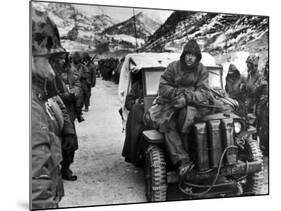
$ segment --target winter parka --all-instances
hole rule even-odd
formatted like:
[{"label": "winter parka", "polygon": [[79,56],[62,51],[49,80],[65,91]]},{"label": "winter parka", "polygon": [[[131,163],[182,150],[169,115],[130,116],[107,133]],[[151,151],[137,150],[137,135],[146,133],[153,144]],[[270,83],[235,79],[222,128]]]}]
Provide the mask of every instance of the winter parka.
[{"label": "winter parka", "polygon": [[32,191],[31,195],[32,201],[32,209],[39,209],[56,208],[58,207],[58,203],[63,195],[63,187],[59,165],[62,160],[61,145],[61,138],[60,140],[63,122],[62,123],[63,117],[59,117],[61,121],[57,121],[55,116],[51,113],[50,106],[46,101],[40,99],[40,95],[34,91],[32,92],[31,123],[31,157],[32,169],[31,173],[32,177]]},{"label": "winter parka", "polygon": [[[165,71],[161,77],[159,87],[159,96],[165,98],[172,99],[182,93],[184,94],[188,103],[191,104],[204,103],[208,98],[208,92],[205,91],[208,90],[208,72],[200,61],[202,57],[200,49],[195,40],[190,40],[185,46],[179,61],[175,61],[169,64]],[[196,55],[197,59],[195,64],[191,67],[186,66],[185,59],[185,54],[190,53]]]},{"label": "winter parka", "polygon": [[[179,95],[183,94],[185,98],[188,105],[207,104],[209,103],[210,95],[208,83],[208,72],[200,61],[202,57],[200,49],[198,45],[195,40],[190,40],[185,46],[179,60],[174,62],[170,63],[161,77],[159,86],[157,102],[157,107],[153,106],[150,110],[151,119],[156,123],[161,124],[167,120],[169,120],[175,111],[170,102]],[[197,59],[194,65],[190,67],[187,66],[185,62],[185,54],[190,53],[196,55]]]}]

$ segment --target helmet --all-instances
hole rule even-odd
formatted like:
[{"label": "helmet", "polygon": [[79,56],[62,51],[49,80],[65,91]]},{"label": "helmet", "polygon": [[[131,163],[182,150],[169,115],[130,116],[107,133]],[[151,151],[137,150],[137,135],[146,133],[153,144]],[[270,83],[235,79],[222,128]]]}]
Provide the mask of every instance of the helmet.
[{"label": "helmet", "polygon": [[43,12],[39,11],[35,9],[32,9],[31,13],[32,21],[32,55],[35,56],[49,55],[59,53],[66,53],[65,49],[61,46],[59,34],[56,24]]},{"label": "helmet", "polygon": [[250,55],[249,55],[246,61],[246,63],[250,63],[254,65],[258,65],[259,60],[259,56],[254,54]]},{"label": "helmet", "polygon": [[73,52],[71,56],[73,61],[76,62],[80,62],[82,58],[81,54],[80,53],[76,51],[77,52]]},{"label": "helmet", "polygon": [[87,61],[91,60],[90,56],[88,52],[83,52],[82,56],[84,60],[85,59]]}]

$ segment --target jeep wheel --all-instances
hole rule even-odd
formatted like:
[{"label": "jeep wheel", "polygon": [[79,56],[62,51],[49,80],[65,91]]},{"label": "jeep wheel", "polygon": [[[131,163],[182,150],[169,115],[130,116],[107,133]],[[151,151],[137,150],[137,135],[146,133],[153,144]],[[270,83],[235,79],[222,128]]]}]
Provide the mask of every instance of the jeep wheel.
[{"label": "jeep wheel", "polygon": [[[264,184],[264,167],[262,162],[262,167],[260,171],[258,172],[253,173],[249,174],[246,178],[246,181],[244,189],[244,193],[248,195],[257,195],[262,193],[262,189]],[[245,146],[246,149],[248,153],[250,161],[258,161],[262,160],[263,162],[263,156],[260,149],[258,142],[255,140],[251,139],[249,140],[248,140]]]},{"label": "jeep wheel", "polygon": [[155,146],[149,146],[147,150],[146,149],[145,164],[145,180],[146,194],[147,200],[151,202],[156,201],[166,201],[167,183],[166,167],[165,156],[162,148]]}]

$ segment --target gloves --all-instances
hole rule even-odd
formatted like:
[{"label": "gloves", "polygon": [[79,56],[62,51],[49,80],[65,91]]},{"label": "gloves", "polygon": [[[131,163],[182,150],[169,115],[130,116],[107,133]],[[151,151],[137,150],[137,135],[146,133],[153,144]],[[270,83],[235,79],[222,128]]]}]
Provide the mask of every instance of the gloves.
[{"label": "gloves", "polygon": [[138,98],[135,100],[135,104],[143,104],[144,102],[145,101],[141,98]]},{"label": "gloves", "polygon": [[74,148],[74,142],[75,136],[73,135],[67,135],[63,137],[62,145],[62,149],[65,150],[69,150]]},{"label": "gloves", "polygon": [[173,100],[172,105],[173,107],[179,109],[184,107],[188,104],[187,103],[186,99],[183,94],[180,95]]}]

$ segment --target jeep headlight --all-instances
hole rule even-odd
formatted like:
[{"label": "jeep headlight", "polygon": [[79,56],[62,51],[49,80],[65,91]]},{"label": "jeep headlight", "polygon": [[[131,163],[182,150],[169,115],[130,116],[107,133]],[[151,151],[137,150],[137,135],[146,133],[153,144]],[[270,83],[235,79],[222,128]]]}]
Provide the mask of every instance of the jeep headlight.
[{"label": "jeep headlight", "polygon": [[242,130],[242,124],[238,121],[234,121],[234,132],[235,134],[239,134]]}]

